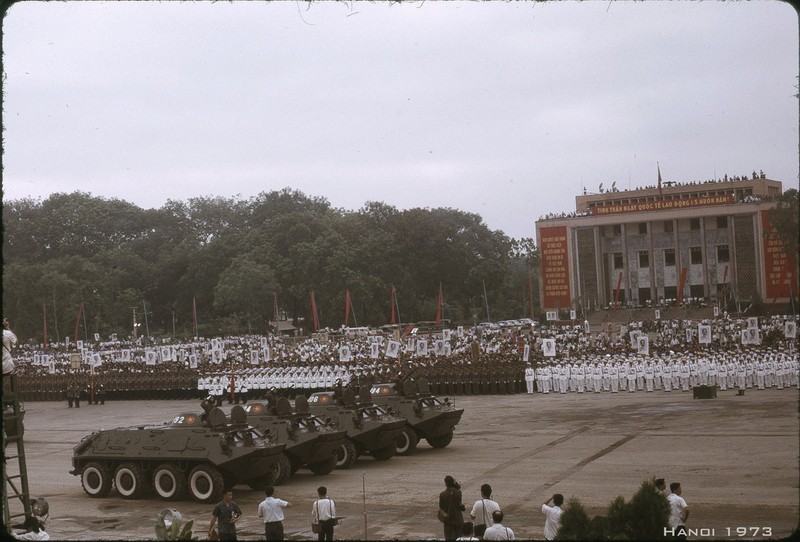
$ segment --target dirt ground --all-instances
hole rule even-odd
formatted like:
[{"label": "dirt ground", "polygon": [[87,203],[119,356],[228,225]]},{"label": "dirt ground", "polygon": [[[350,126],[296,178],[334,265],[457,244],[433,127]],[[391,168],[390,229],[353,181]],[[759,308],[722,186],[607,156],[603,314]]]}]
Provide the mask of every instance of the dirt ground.
[{"label": "dirt ground", "polygon": [[[737,539],[737,528],[746,527],[748,539],[786,538],[797,528],[800,511],[800,454],[799,395],[797,389],[750,391],[739,397],[732,391],[719,392],[716,399],[693,399],[690,393],[676,392],[476,396],[456,397],[456,405],[466,409],[453,441],[447,449],[432,449],[422,440],[415,455],[379,462],[364,456],[350,469],[318,477],[303,469],[276,490],[276,496],[292,503],[284,523],[287,539],[312,539],[309,516],[317,485],[326,485],[344,521],[336,530],[336,539],[443,539],[442,527],[436,518],[437,499],[447,473],[460,481],[468,510],[479,497],[479,486],[488,481],[506,514],[506,523],[519,538],[543,539],[542,503],[554,492],[581,499],[591,515],[604,513],[611,500],[620,494],[629,500],[643,480],[655,476],[681,482],[691,513],[687,526],[701,531],[691,539]],[[154,517],[163,508],[177,508],[185,518],[196,519],[195,534],[205,540],[212,506],[190,502],[166,503],[155,499],[124,501],[113,492],[108,498],[92,499],[84,494],[79,478],[69,474],[73,446],[92,430],[167,421],[180,412],[200,411],[199,404],[189,401],[131,401],[69,409],[64,403],[26,403],[26,451],[32,496],[45,496],[52,510],[46,529],[54,540],[119,540],[154,539]],[[255,513],[264,494],[238,485],[233,498],[245,512],[238,525],[239,540],[263,540],[263,527]]]}]

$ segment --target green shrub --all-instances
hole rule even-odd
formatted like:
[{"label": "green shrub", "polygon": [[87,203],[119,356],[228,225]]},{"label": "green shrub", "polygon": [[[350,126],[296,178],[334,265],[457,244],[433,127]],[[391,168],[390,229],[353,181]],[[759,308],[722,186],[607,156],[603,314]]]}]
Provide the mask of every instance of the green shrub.
[{"label": "green shrub", "polygon": [[561,517],[561,527],[557,534],[556,540],[597,540],[596,534],[593,530],[591,521],[585,509],[579,499],[572,497],[567,502]]},{"label": "green shrub", "polygon": [[644,481],[628,503],[621,495],[612,500],[608,507],[606,516],[596,516],[590,520],[583,506],[577,498],[570,498],[561,517],[561,526],[557,535],[557,540],[652,540],[663,539],[668,522],[670,507],[668,500],[656,490],[654,479]]}]

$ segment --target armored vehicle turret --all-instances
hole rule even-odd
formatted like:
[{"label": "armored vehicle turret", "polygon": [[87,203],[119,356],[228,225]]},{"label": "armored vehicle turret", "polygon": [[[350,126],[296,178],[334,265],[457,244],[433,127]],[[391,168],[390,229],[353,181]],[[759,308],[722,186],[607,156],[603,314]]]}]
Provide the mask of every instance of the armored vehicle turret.
[{"label": "armored vehicle turret", "polygon": [[[368,453],[378,460],[387,460],[395,454],[395,442],[400,436],[406,426],[406,420],[390,414],[386,410],[372,402],[368,387],[363,387],[357,401],[353,389],[337,387],[335,391],[325,391],[312,394],[307,402],[310,411],[322,418],[330,418],[336,422],[339,427],[346,430],[347,436],[336,454],[336,467],[342,469],[349,468],[361,454]],[[301,401],[298,409],[303,407]]]},{"label": "armored vehicle turret", "polygon": [[307,412],[293,412],[288,399],[284,397],[276,398],[268,392],[267,397],[268,401],[267,405],[260,403],[250,403],[245,407],[249,422],[256,428],[263,431],[268,430],[277,436],[278,441],[285,444],[285,449],[270,475],[250,486],[257,489],[264,485],[278,485],[287,480],[290,475],[303,467],[307,467],[315,474],[329,474],[335,467],[335,453],[342,445],[346,432]]},{"label": "armored vehicle turret", "polygon": [[239,405],[235,406],[231,414],[231,423],[227,423],[225,413],[204,400],[203,405],[205,411],[202,415],[183,413],[164,424],[138,426],[97,431],[85,437],[74,447],[71,474],[80,476],[84,491],[91,497],[106,497],[114,486],[123,499],[140,499],[153,490],[163,500],[183,500],[187,493],[195,500],[208,503],[220,500],[224,487],[251,481],[267,475],[279,459],[285,446],[277,441],[276,437],[248,426],[246,413]]},{"label": "armored vehicle turret", "polygon": [[407,425],[396,440],[396,453],[400,455],[409,455],[413,453],[419,440],[423,438],[434,448],[444,448],[452,441],[454,429],[463,414],[463,409],[456,409],[447,398],[443,401],[432,395],[425,380],[421,378],[417,383],[407,380],[398,382],[373,385],[370,390],[374,403],[384,407],[391,413],[407,420]]}]

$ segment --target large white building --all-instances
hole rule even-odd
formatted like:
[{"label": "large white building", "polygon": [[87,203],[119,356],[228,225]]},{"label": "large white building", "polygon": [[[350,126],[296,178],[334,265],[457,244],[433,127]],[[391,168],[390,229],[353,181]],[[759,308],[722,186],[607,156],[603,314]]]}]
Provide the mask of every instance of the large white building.
[{"label": "large white building", "polygon": [[770,223],[770,213],[782,191],[782,183],[764,178],[757,178],[682,184],[666,183],[659,187],[576,196],[576,213],[540,219],[536,224],[536,237],[541,256],[540,299],[543,310],[578,308],[593,310],[615,304],[642,306],[668,300],[703,299],[713,302],[722,298],[749,302],[759,298],[767,303],[784,302],[797,293],[797,254],[787,254]]}]

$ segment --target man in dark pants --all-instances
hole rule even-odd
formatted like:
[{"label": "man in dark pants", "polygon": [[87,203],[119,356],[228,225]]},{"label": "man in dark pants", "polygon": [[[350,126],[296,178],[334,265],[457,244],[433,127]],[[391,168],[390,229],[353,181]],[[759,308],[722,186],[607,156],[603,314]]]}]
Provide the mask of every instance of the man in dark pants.
[{"label": "man in dark pants", "polygon": [[333,537],[336,514],[335,505],[334,501],[327,496],[327,488],[321,485],[318,489],[318,500],[315,501],[312,507],[312,514],[313,522],[319,524],[320,528],[318,535],[318,542],[328,541],[332,541]]},{"label": "man in dark pants", "polygon": [[274,486],[267,486],[265,489],[265,500],[260,503],[258,507],[258,516],[264,520],[265,537],[267,541],[282,541],[284,538],[283,522],[284,518],[283,508],[290,506],[289,502],[280,499],[274,498]]},{"label": "man in dark pants", "polygon": [[445,540],[455,540],[462,534],[463,526],[463,511],[466,509],[462,502],[462,494],[460,488],[460,484],[451,476],[449,475],[444,478],[446,489],[439,494],[439,508],[446,516],[443,521],[444,533]]},{"label": "man in dark pants", "polygon": [[232,489],[226,488],[223,493],[223,500],[216,505],[213,511],[208,534],[210,540],[212,537],[212,533],[216,523],[218,526],[218,537],[220,541],[236,541],[236,522],[242,513],[237,504],[232,501]]}]

